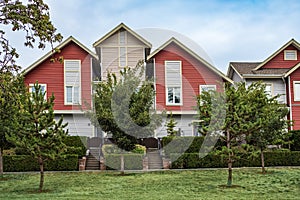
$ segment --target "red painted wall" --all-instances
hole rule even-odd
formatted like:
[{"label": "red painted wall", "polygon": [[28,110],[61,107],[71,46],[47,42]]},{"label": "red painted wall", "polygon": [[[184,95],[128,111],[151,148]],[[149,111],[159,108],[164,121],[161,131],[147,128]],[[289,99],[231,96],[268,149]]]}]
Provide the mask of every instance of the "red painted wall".
[{"label": "red painted wall", "polygon": [[[171,111],[192,111],[194,110],[193,106],[196,106],[195,96],[199,94],[199,85],[217,85],[217,90],[221,89],[220,83],[222,83],[223,79],[203,64],[194,58],[189,54],[177,45],[172,43],[155,55],[155,66],[156,88],[156,106],[157,110],[161,110],[165,109]],[[182,94],[183,102],[182,106],[166,106],[166,100],[165,77],[165,61],[179,61],[179,59],[182,63]]]},{"label": "red painted wall", "polygon": [[[55,96],[55,103],[54,110],[81,110],[76,106],[68,105],[64,105],[64,64],[59,62],[51,63],[50,60],[52,58],[49,58],[42,63],[26,74],[25,79],[26,84],[34,83],[37,81],[41,84],[47,84],[47,97],[51,96],[53,92]],[[60,54],[55,54],[55,57],[63,56],[64,59],[68,59],[81,60],[81,93],[82,105],[86,101],[91,104],[91,56],[85,51],[73,42],[71,42],[62,48]]]},{"label": "red painted wall", "polygon": [[300,81],[300,69],[295,70],[290,76],[290,87],[291,95],[292,113],[292,117],[294,121],[294,125],[293,129],[296,130],[300,130],[300,101],[294,101],[294,86],[293,82],[296,81]]},{"label": "red painted wall", "polygon": [[297,50],[297,60],[284,60],[284,49],[282,52],[281,52],[271,60],[265,64],[262,68],[290,68],[294,66],[298,63],[300,62],[300,51],[297,49],[292,45],[289,45],[285,50]]}]

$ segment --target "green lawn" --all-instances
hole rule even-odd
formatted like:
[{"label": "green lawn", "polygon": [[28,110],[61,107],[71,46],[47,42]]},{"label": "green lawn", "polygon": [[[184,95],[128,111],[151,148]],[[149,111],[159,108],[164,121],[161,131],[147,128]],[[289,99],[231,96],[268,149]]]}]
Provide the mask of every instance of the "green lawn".
[{"label": "green lawn", "polygon": [[86,199],[123,199],[133,199],[154,200],[163,199],[167,200],[200,199],[290,199],[300,199],[300,168],[285,168],[277,169],[273,168],[268,170],[268,174],[262,176],[259,169],[234,169],[233,174],[234,181],[233,184],[239,186],[234,188],[226,188],[221,186],[226,184],[227,175],[227,171],[222,169],[214,170],[167,171],[161,172],[133,173],[128,172],[124,177],[115,172],[84,172],[62,173],[47,173],[45,177],[45,192],[41,193],[36,192],[38,187],[39,179],[39,174],[6,174],[0,178],[0,199]]}]

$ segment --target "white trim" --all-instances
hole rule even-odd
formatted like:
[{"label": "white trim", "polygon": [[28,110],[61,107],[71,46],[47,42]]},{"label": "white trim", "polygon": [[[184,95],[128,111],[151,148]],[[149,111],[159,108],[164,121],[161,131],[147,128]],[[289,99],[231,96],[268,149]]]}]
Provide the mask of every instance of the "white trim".
[{"label": "white trim", "polygon": [[[39,82],[38,85],[43,86],[44,86],[45,90],[45,92],[44,99],[47,100],[47,84],[43,83],[40,84]],[[33,88],[35,84],[34,83],[30,83],[29,86],[29,93],[32,93],[32,86]]]},{"label": "white trim", "polygon": [[[230,78],[229,74],[230,72],[231,67],[235,73],[242,79],[240,80],[243,80],[243,76],[236,70],[234,66],[230,63],[230,65],[228,69],[227,76]],[[233,79],[233,75],[232,73],[232,77]]]},{"label": "white trim", "polygon": [[153,72],[153,81],[155,94],[154,99],[154,109],[156,110],[157,109],[156,104],[157,106],[157,102],[156,87],[156,67],[155,58],[153,58],[153,69],[154,67]]},{"label": "white trim", "polygon": [[[118,43],[121,47],[123,45],[127,45],[128,44],[127,33],[126,29],[122,30],[124,31],[119,30],[118,33]],[[124,44],[121,44],[121,32],[124,32]]]},{"label": "white trim", "polygon": [[120,23],[120,24],[110,31],[97,41],[92,45],[95,47],[99,45],[108,38],[114,34],[119,30],[122,28],[124,28],[124,29],[135,37],[143,43],[149,48],[153,47],[152,46],[151,43],[146,40],[138,34],[132,30],[123,23]]},{"label": "white trim", "polygon": [[[124,67],[128,66],[128,57],[127,53],[128,55],[128,50],[126,46],[119,46],[118,50],[119,50],[118,54],[119,53],[118,61],[119,59],[119,66],[120,68],[124,68]],[[125,48],[125,55],[124,53],[125,59],[125,64],[123,67],[121,64],[121,58],[120,60],[121,56],[121,48]]]},{"label": "white trim", "polygon": [[225,80],[231,83],[233,83],[233,81],[225,75],[215,67],[197,54],[189,48],[175,38],[173,37],[159,47],[148,56],[147,59],[148,60],[155,56],[156,54],[165,48],[170,44],[173,42],[179,46],[181,48],[188,53],[193,57],[203,64],[215,73],[221,77]]},{"label": "white trim", "polygon": [[289,41],[274,53],[265,60],[254,69],[255,70],[257,70],[263,66],[277,55],[290,45],[292,45],[297,48],[300,49],[300,44],[296,41],[293,39],[292,39]]},{"label": "white trim", "polygon": [[174,115],[197,115],[197,111],[193,110],[181,111],[182,110],[178,111],[169,111],[163,110],[165,111],[159,110],[157,110],[156,113],[159,114],[170,114],[172,113]]},{"label": "white trim", "polygon": [[202,87],[214,87],[214,91],[216,91],[217,88],[216,85],[210,84],[211,85],[200,84],[199,87],[199,94],[201,94],[203,89]]},{"label": "white trim", "polygon": [[[292,111],[292,107],[291,92],[291,84],[290,75],[288,78],[288,82],[289,94],[289,98],[290,112],[290,121],[294,120],[293,119]],[[291,130],[293,130],[293,126],[291,126]]]},{"label": "white trim", "polygon": [[[164,66],[165,68],[165,94],[166,106],[182,106],[183,104],[183,96],[182,91],[183,93],[182,82],[182,61],[180,60],[165,60]],[[179,62],[180,64],[180,103],[169,103],[168,100],[168,93],[167,76],[167,72],[166,67],[168,62]],[[172,87],[171,85],[170,87]],[[175,87],[174,85],[173,87]]]},{"label": "white trim", "polygon": [[[284,60],[297,60],[297,50],[284,50]],[[295,57],[291,59],[288,59],[286,54],[288,53],[294,53],[295,55]]]},{"label": "white trim", "polygon": [[[65,59],[64,62],[64,105],[81,105],[81,95],[82,91],[80,90],[82,90],[81,69],[82,65],[81,67],[81,60],[71,59]],[[67,93],[66,88],[68,85],[66,85],[66,76],[65,78],[66,72],[66,61],[75,61],[79,62],[79,98],[78,96],[79,100],[78,99],[79,103],[77,104],[73,103],[73,102],[71,103],[67,102]],[[70,85],[71,86],[73,87],[72,92],[72,96],[73,94],[73,92],[74,86]],[[73,100],[73,97],[72,98]]]},{"label": "white trim", "polygon": [[80,110],[54,110],[54,114],[85,114],[85,112]]},{"label": "white trim", "polygon": [[[77,40],[73,37],[71,36],[54,48],[55,49],[61,49],[65,46],[71,42],[73,42],[78,45],[78,46],[84,50],[90,55],[97,59],[98,59],[98,57],[95,53],[90,50]],[[28,73],[43,62],[51,56],[55,54],[55,52],[56,51],[52,50],[50,51],[35,62],[23,71],[23,75],[26,75]]]},{"label": "white trim", "polygon": [[[264,82],[264,83],[267,88],[267,85],[270,85],[271,87],[271,92],[270,90],[271,94],[270,94],[272,98],[274,95],[274,84],[270,82]],[[265,91],[267,92],[266,89]]]},{"label": "white trim", "polygon": [[285,78],[291,74],[295,71],[300,67],[300,63],[298,63],[298,64],[294,66],[294,67],[284,74],[284,76]]},{"label": "white trim", "polygon": [[[300,98],[298,98],[296,99],[295,93],[296,95],[295,87],[296,83],[298,85],[299,84],[300,86],[300,81],[293,81],[293,86],[294,98],[293,96],[294,101],[300,101]],[[299,90],[299,92],[300,92],[300,91]]]}]

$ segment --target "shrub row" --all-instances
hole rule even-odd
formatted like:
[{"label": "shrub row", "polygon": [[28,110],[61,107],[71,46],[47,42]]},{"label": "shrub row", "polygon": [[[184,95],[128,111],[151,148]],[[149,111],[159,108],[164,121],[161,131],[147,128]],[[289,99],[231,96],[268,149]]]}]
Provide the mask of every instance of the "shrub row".
[{"label": "shrub row", "polygon": [[[83,158],[81,157],[85,156],[87,148],[87,137],[83,136],[67,136],[64,141],[64,142],[67,146],[67,151],[64,153],[67,155],[73,154],[77,154],[78,156],[78,158]],[[15,150],[15,153],[18,155],[28,155],[25,150],[22,149],[17,147]]]},{"label": "shrub row", "polygon": [[67,154],[77,154],[79,158],[83,158],[81,157],[85,156],[87,148],[87,137],[83,136],[68,136],[64,141],[65,144],[69,147],[66,153]]},{"label": "shrub row", "polygon": [[[204,136],[201,136],[197,137],[166,137],[162,138],[162,144],[164,151],[164,152],[167,157],[170,157],[170,154],[174,153],[178,153],[180,154],[184,152],[187,153],[197,153],[199,152],[204,140]],[[224,141],[218,140],[214,147],[218,149],[219,148],[220,148],[227,145],[223,142]]]},{"label": "shrub row", "polygon": [[[124,166],[125,170],[142,170],[143,168],[143,154],[123,154],[124,156]],[[120,170],[121,162],[121,154],[109,154],[105,155],[105,164],[107,169],[111,169]]]},{"label": "shrub row", "polygon": [[[216,168],[227,167],[227,163],[226,160],[223,160],[220,155],[209,154],[201,159],[198,153],[185,153],[181,155],[177,154],[171,154],[170,156],[171,160],[176,160],[171,163],[171,168],[175,169],[179,169],[186,168],[184,169],[197,168]],[[272,166],[300,166],[300,151],[275,151],[273,152],[264,152],[265,162],[265,167]],[[236,160],[233,164],[234,167],[260,167],[261,165],[260,155],[257,157],[249,159],[249,155],[244,154],[240,159]]]},{"label": "shrub row", "polygon": [[[3,156],[3,167],[5,172],[15,172],[34,171],[39,171],[39,165],[37,161],[37,159],[35,159],[28,155],[15,155],[11,156]],[[65,155],[67,156],[57,158],[57,159],[53,161],[51,160],[45,162],[44,170],[47,171],[73,171],[78,170],[78,155]]]}]

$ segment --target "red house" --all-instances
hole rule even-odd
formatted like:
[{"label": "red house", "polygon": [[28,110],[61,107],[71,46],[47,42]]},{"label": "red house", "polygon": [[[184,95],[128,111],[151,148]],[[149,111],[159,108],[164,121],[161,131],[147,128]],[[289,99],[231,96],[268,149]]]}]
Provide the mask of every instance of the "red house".
[{"label": "red house", "polygon": [[[55,104],[54,109],[57,117],[64,116],[64,121],[68,123],[68,127],[70,135],[93,136],[94,134],[94,129],[89,120],[84,115],[84,110],[88,109],[83,106],[85,102],[92,106],[91,96],[92,92],[92,66],[97,59],[97,55],[92,52],[73,37],[70,37],[55,48],[59,50],[57,53],[49,52],[27,68],[24,72],[26,85],[28,85],[30,90],[33,85],[36,81],[42,86],[42,90],[46,91],[47,98],[53,94],[55,95]],[[53,63],[53,59],[62,57],[64,62],[54,61]]]},{"label": "red house", "polygon": [[228,77],[237,82],[244,81],[250,84],[251,82],[256,81],[263,81],[266,85],[266,89],[268,93],[272,96],[279,94],[282,96],[278,100],[289,108],[289,112],[288,119],[294,121],[294,125],[290,128],[293,130],[300,130],[300,61],[300,44],[292,38],[291,40],[286,43],[275,52],[262,62],[230,62],[228,72]]},{"label": "red house", "polygon": [[[212,90],[222,90],[222,82],[233,82],[213,66],[181,42],[174,38],[171,38],[148,56],[148,63],[152,64],[154,69],[154,73],[156,96],[155,106],[157,111],[167,110],[169,113],[172,112],[173,116],[178,123],[177,126],[180,130],[180,134],[184,136],[198,135],[198,129],[194,128],[199,124],[195,118],[196,112],[195,108],[196,104],[196,100],[195,97],[203,91]],[[164,124],[157,132],[157,138],[166,135],[166,130]]]}]

